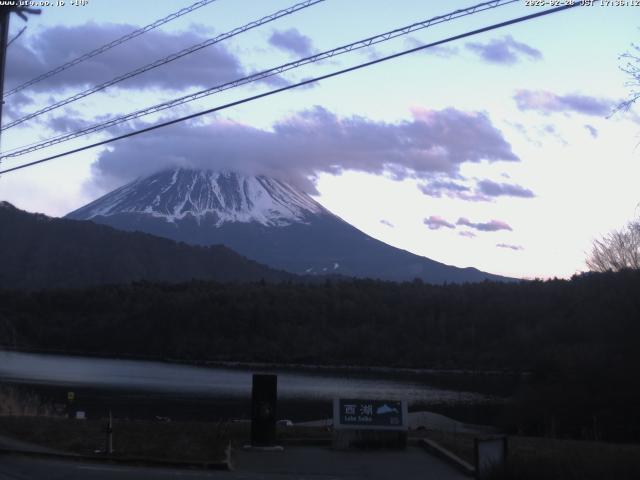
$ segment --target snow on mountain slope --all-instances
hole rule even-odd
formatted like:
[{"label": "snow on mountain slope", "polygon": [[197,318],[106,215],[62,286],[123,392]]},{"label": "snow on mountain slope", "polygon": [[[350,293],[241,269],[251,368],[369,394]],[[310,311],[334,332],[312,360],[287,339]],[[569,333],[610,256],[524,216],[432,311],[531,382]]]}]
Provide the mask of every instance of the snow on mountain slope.
[{"label": "snow on mountain slope", "polygon": [[419,278],[434,283],[476,281],[487,279],[499,280],[503,278],[470,268],[457,268],[389,246],[357,229],[327,210],[305,193],[283,181],[268,177],[243,175],[239,173],[176,169],[159,173],[130,183],[67,215],[71,219],[92,221],[128,231],[139,231],[194,245],[224,245],[246,257],[275,268],[303,275],[330,274],[401,281]]},{"label": "snow on mountain slope", "polygon": [[216,227],[229,222],[256,223],[266,226],[284,226],[296,223],[305,223],[310,215],[330,213],[305,193],[282,181],[263,176],[247,176],[231,172],[221,172],[178,169],[163,172],[132,182],[69,214],[69,218],[87,219],[124,213],[134,213],[147,214],[171,223],[191,216],[199,222],[205,217],[213,218]]}]

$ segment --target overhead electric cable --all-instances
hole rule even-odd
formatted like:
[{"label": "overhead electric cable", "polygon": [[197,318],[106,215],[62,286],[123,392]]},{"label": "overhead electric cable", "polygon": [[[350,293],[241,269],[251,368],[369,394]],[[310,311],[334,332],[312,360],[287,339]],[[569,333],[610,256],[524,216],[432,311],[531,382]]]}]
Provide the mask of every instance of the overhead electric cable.
[{"label": "overhead electric cable", "polygon": [[187,48],[129,72],[119,76],[109,81],[100,84],[78,93],[72,96],[24,116],[7,124],[1,130],[6,130],[38,116],[66,105],[95,93],[103,90],[111,86],[171,62],[205,48],[213,45],[257,27],[273,21],[284,16],[288,15],[322,2],[327,0],[307,0],[264,17],[200,43]]},{"label": "overhead electric cable", "polygon": [[16,34],[8,41],[6,46],[7,48],[22,35],[27,28],[27,26],[25,26]]},{"label": "overhead electric cable", "polygon": [[93,57],[103,53],[119,45],[182,16],[202,7],[214,2],[218,0],[199,0],[193,4],[169,15],[150,24],[134,31],[80,56],[51,70],[15,87],[4,94],[3,98],[6,98],[28,87],[40,82]]},{"label": "overhead electric cable", "polygon": [[488,26],[424,45],[413,48],[343,69],[308,79],[289,85],[229,103],[158,124],[88,145],[0,171],[0,174],[12,172],[76,153],[148,132],[232,107],[253,101],[302,86],[341,75],[413,53],[457,40],[500,28],[530,20],[580,6],[580,2],[562,6],[527,15]]},{"label": "overhead electric cable", "polygon": [[399,28],[310,56],[222,84],[139,110],[72,132],[22,146],[0,153],[0,159],[20,156],[54,145],[109,128],[122,123],[171,108],[227,90],[260,80],[306,65],[390,40],[423,29],[442,23],[520,1],[521,0],[493,0],[462,9],[456,10],[452,12]]}]

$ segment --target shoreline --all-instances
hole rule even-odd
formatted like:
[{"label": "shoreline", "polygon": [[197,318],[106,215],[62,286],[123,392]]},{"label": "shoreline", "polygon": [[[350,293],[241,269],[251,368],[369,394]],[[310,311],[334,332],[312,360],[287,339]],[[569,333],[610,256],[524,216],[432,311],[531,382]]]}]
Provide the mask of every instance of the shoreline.
[{"label": "shoreline", "polygon": [[125,360],[153,362],[169,364],[217,368],[271,370],[275,369],[305,371],[348,372],[361,373],[383,373],[387,374],[398,373],[413,375],[449,375],[488,376],[497,377],[501,376],[527,378],[532,372],[513,370],[480,370],[457,368],[425,368],[409,367],[326,364],[286,363],[257,362],[238,360],[190,360],[143,355],[122,355],[108,356],[93,352],[34,349],[23,348],[4,345],[0,345],[0,355],[4,352],[13,352],[31,354],[50,355],[93,358],[109,360]]}]

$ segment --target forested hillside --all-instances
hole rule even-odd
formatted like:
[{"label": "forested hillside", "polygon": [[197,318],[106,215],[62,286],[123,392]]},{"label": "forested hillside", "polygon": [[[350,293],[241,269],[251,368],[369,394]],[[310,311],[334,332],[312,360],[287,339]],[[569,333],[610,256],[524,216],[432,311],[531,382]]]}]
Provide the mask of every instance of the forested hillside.
[{"label": "forested hillside", "polygon": [[624,271],[619,273],[589,274],[565,280],[433,286],[418,281],[404,284],[361,280],[308,284],[290,283],[270,284],[262,282],[242,285],[200,282],[173,285],[145,283],[78,290],[0,293],[0,319],[7,342],[20,349],[100,354],[107,356],[143,356],[191,361],[224,360],[276,362],[515,370],[531,372],[529,386],[520,392],[514,418],[523,429],[539,433],[566,430],[577,436],[597,419],[598,428],[617,438],[640,438],[640,419],[636,407],[640,399],[640,348],[640,271]]},{"label": "forested hillside", "polygon": [[584,275],[570,280],[533,281],[516,284],[492,283],[435,286],[416,282],[402,284],[364,280],[329,281],[319,284],[279,283],[224,284],[195,281],[176,285],[148,283],[48,292],[19,293],[6,291],[0,294],[0,314],[3,321],[13,323],[20,346],[47,349],[75,350],[111,355],[133,354],[199,360],[233,359],[240,360],[432,367],[531,369],[542,360],[563,357],[569,365],[585,354],[595,362],[609,363],[633,353],[640,329],[640,272]]},{"label": "forested hillside", "polygon": [[0,203],[0,288],[24,289],[73,288],[119,283],[125,284],[138,280],[180,282],[196,279],[224,281],[256,281],[262,279],[279,281],[292,278],[294,275],[272,269],[250,260],[221,245],[205,247],[192,246],[138,232],[124,232],[91,222],[52,218],[41,214],[33,214],[18,209],[6,202]]}]

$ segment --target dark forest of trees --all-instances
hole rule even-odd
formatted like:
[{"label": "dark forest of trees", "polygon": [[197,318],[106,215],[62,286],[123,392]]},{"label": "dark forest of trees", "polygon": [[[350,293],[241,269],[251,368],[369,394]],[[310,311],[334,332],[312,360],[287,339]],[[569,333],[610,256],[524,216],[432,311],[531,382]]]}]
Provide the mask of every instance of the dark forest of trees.
[{"label": "dark forest of trees", "polygon": [[141,356],[199,362],[223,360],[320,364],[527,371],[531,381],[516,395],[518,401],[510,412],[512,425],[530,433],[566,433],[577,436],[589,435],[623,439],[640,438],[640,415],[636,412],[640,399],[640,271],[624,271],[616,273],[588,274],[564,280],[433,286],[418,281],[402,284],[367,280],[329,281],[319,284],[281,283],[226,284],[196,281],[177,285],[145,283],[77,290],[30,292],[0,291],[0,321],[6,342],[18,349],[86,353],[108,356]]},{"label": "dark forest of trees", "polygon": [[34,290],[45,288],[78,288],[108,284],[124,284],[139,280],[175,282],[187,281],[193,278],[220,281],[257,281],[262,278],[273,281],[282,281],[296,277],[292,274],[273,269],[248,259],[221,245],[203,246],[194,246],[138,232],[126,232],[92,222],[53,218],[20,210],[6,202],[0,202],[0,270],[0,288],[6,288]]}]

